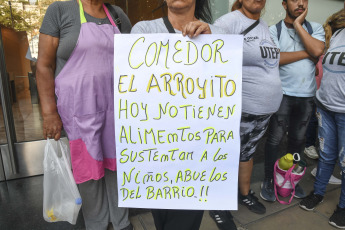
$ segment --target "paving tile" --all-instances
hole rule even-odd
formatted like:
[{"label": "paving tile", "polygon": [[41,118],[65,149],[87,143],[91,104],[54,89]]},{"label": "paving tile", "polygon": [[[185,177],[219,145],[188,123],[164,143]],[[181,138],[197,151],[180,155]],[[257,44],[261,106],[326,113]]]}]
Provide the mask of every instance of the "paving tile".
[{"label": "paving tile", "polygon": [[335,229],[328,224],[328,219],[315,212],[308,212],[303,210],[297,206],[287,209],[283,212],[279,212],[273,215],[268,216],[262,220],[249,224],[245,226],[248,230],[278,230],[276,229],[283,230],[305,230],[309,229],[316,230],[330,230]]},{"label": "paving tile", "polygon": [[215,222],[213,220],[209,215],[209,212],[207,211],[205,211],[203,217],[201,225],[200,230],[218,230],[217,226]]},{"label": "paving tile", "polygon": [[[209,211],[205,211],[203,217],[201,225],[200,230],[218,230],[218,228],[216,224],[213,219],[209,216]],[[245,228],[241,228],[241,227],[240,223],[235,220],[235,223],[238,228],[242,230],[245,230]]]},{"label": "paving tile", "polygon": [[[143,228],[138,228],[139,230],[143,229],[144,230],[156,230],[153,219],[151,212],[145,212],[147,213],[143,213],[136,216],[135,223],[134,221],[135,226],[139,225],[139,223],[142,227]],[[134,228],[137,229],[136,227]]]},{"label": "paving tile", "polygon": [[[283,205],[277,202],[267,202],[261,199],[260,195],[260,188],[261,182],[255,182],[257,183],[252,183],[251,187],[257,197],[259,197],[259,201],[265,205],[266,209],[266,214],[262,215],[259,215],[252,212],[248,210],[245,206],[241,205],[239,205],[239,210],[237,211],[231,211],[233,215],[235,220],[239,222],[241,225],[245,225],[251,223],[251,222],[259,220],[268,216],[274,213],[279,212],[286,209],[291,207],[299,202],[295,197],[290,205]],[[286,201],[288,199],[286,198],[281,198]]]},{"label": "paving tile", "polygon": [[[132,224],[135,229],[136,230],[145,230],[145,229],[142,225],[139,218],[139,215],[134,216],[130,217],[130,220]],[[152,230],[154,230],[153,228]]]},{"label": "paving tile", "polygon": [[328,218],[331,216],[336,208],[337,203],[338,205],[341,189],[342,188],[340,188],[333,191],[327,192],[326,193],[324,197],[324,201],[315,208],[315,211],[320,213]]}]

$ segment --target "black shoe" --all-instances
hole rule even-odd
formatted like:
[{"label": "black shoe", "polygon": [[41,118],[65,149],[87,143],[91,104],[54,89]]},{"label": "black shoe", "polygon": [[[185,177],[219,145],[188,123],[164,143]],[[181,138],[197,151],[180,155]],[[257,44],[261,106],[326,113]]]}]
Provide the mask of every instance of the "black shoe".
[{"label": "black shoe", "polygon": [[313,193],[315,192],[311,192],[310,195],[309,195],[300,202],[299,206],[303,209],[310,211],[314,210],[315,207],[322,202],[323,202],[323,196],[316,194]]},{"label": "black shoe", "polygon": [[343,230],[345,227],[345,208],[340,208],[338,205],[337,208],[334,212],[332,216],[331,216],[329,220],[329,224],[338,228],[342,228]]},{"label": "black shoe", "polygon": [[276,199],[274,187],[274,181],[273,179],[265,178],[261,185],[261,189],[260,196],[263,200],[267,201],[272,202],[276,201]]},{"label": "black shoe", "polygon": [[258,201],[258,199],[255,195],[254,197],[254,193],[249,193],[248,195],[244,196],[239,193],[239,200],[240,204],[244,205],[245,206],[251,211],[258,214],[264,214],[266,211],[266,209],[264,205]]},{"label": "black shoe", "polygon": [[210,217],[215,221],[219,229],[220,230],[237,230],[237,228],[233,220],[233,216],[231,215],[230,211],[210,210],[209,213]]}]

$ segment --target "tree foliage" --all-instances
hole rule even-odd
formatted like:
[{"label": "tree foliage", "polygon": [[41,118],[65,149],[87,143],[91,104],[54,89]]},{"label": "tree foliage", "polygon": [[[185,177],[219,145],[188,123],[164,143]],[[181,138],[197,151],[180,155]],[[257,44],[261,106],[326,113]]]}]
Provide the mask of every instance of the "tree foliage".
[{"label": "tree foliage", "polygon": [[[36,0],[35,5],[37,10],[19,10],[14,7],[13,3],[21,3],[25,5],[29,5],[29,0],[12,1],[12,12],[14,29],[18,31],[26,31],[32,33],[32,32],[36,33],[41,25],[47,8],[50,4],[54,2],[54,0]],[[11,11],[10,6],[7,0],[0,0],[0,24],[1,24],[7,27],[12,28],[12,22]]]},{"label": "tree foliage", "polygon": [[0,0],[0,8],[1,6],[0,13],[0,24],[1,24],[7,27],[12,28],[12,19],[13,17],[13,21],[14,29],[15,29],[19,31],[27,31],[32,29],[32,27],[25,19],[23,14],[24,13],[17,10],[12,7],[12,17],[11,14],[11,10],[10,6],[7,1],[3,0]]}]

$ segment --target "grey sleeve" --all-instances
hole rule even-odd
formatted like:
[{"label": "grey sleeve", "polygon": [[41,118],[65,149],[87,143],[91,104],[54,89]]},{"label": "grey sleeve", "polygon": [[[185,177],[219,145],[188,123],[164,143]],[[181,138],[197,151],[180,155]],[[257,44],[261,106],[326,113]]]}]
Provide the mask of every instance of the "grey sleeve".
[{"label": "grey sleeve", "polygon": [[210,30],[211,28],[211,33],[214,34],[226,34],[226,31],[222,28],[218,27],[214,25],[209,24]]},{"label": "grey sleeve", "polygon": [[270,35],[271,38],[277,47],[280,48],[280,45],[278,39],[277,30],[276,25],[273,25],[269,27]]},{"label": "grey sleeve", "polygon": [[48,7],[45,15],[40,29],[40,33],[46,34],[55,37],[60,37],[60,31],[61,17],[60,13],[59,2],[54,2]]},{"label": "grey sleeve", "polygon": [[144,21],[139,21],[141,22],[136,23],[133,27],[131,31],[131,34],[138,34],[149,33],[146,30],[147,26]]},{"label": "grey sleeve", "polygon": [[131,32],[132,27],[131,23],[128,17],[121,8],[117,6],[113,6],[117,13],[121,21],[121,33],[127,34]]}]

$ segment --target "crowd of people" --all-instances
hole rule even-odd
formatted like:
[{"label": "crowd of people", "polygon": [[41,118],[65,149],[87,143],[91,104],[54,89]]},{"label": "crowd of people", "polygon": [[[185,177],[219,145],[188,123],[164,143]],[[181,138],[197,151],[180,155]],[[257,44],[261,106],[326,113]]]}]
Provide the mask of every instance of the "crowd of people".
[{"label": "crowd of people", "polygon": [[[166,17],[148,21],[141,21],[132,27],[127,15],[118,7],[104,4],[102,0],[73,0],[64,2],[54,2],[48,9],[40,29],[39,50],[36,75],[41,104],[45,138],[60,139],[62,130],[66,132],[70,145],[73,174],[83,200],[82,211],[87,229],[106,230],[111,221],[115,230],[130,230],[134,229],[128,218],[128,208],[118,208],[114,120],[114,95],[113,82],[114,34],[125,33],[178,33],[192,38],[201,34],[242,34],[244,38],[243,52],[242,113],[240,127],[241,142],[238,185],[239,189],[238,201],[254,213],[263,214],[267,211],[264,205],[250,188],[253,165],[253,156],[260,140],[268,129],[265,149],[265,175],[261,187],[260,198],[271,203],[276,200],[273,183],[273,170],[281,140],[287,132],[288,144],[286,152],[303,154],[315,159],[319,158],[313,192],[307,196],[301,186],[297,186],[295,196],[302,199],[300,207],[311,212],[323,199],[326,187],[330,180],[335,164],[339,162],[341,170],[345,172],[345,32],[345,15],[343,9],[328,18],[324,25],[307,21],[308,7],[308,0],[283,0],[282,5],[286,12],[285,19],[270,27],[260,18],[265,7],[266,0],[237,0],[232,7],[232,11],[216,20],[213,25],[209,0],[165,0],[161,2],[168,8]],[[152,213],[157,230],[197,230],[200,226],[204,211],[196,210],[182,210],[154,209]],[[345,173],[342,172],[340,201],[328,223],[339,228],[345,228]],[[214,210],[209,212],[220,230],[231,230],[237,228],[229,211]],[[309,122],[314,115],[318,121],[318,141],[314,138],[306,145],[305,136],[317,131],[307,132]],[[315,78],[317,62],[322,62],[323,77],[318,91]],[[259,48],[263,45],[277,51],[275,55],[263,55]],[[317,142],[320,147],[311,149]]]}]

